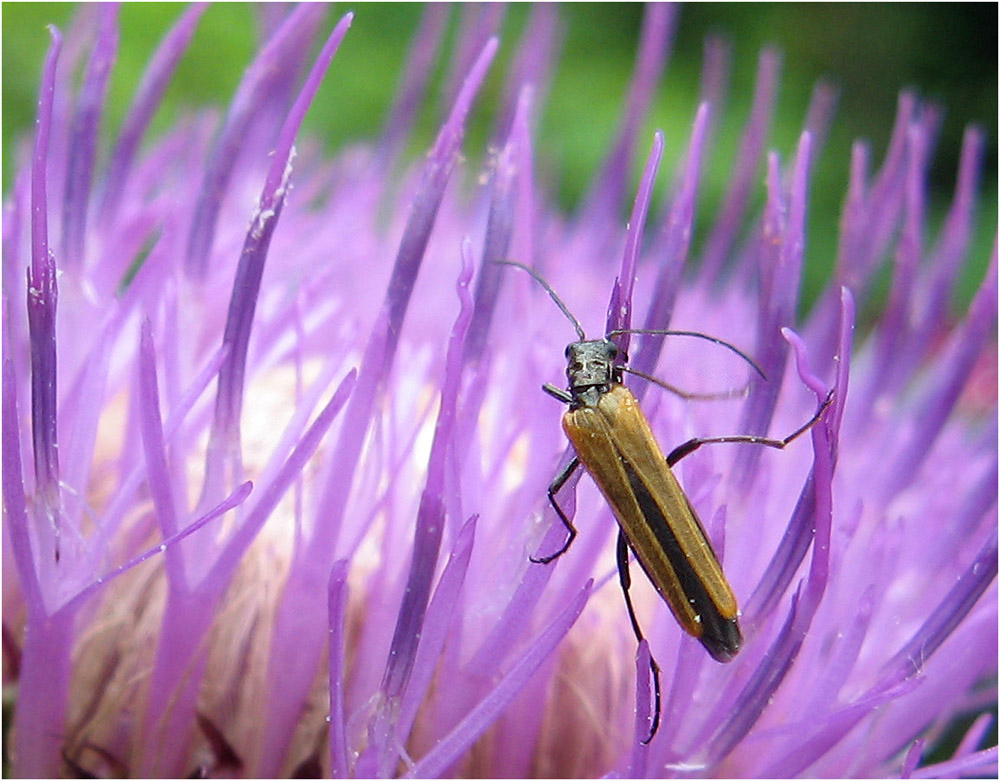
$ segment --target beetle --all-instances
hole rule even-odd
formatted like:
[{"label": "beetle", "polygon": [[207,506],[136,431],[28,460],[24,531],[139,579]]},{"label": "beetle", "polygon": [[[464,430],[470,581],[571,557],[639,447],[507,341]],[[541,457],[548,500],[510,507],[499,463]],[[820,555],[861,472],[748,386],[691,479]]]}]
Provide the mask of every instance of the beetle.
[{"label": "beetle", "polygon": [[[564,544],[552,554],[529,558],[533,563],[548,564],[567,552],[578,531],[557,500],[559,491],[582,464],[611,507],[619,526],[616,550],[619,577],[634,634],[640,644],[644,638],[630,595],[629,548],[683,630],[700,641],[714,660],[724,663],[733,660],[744,642],[739,625],[739,604],[694,508],[673,473],[672,466],[704,444],[742,442],[782,449],[816,424],[833,400],[832,390],[810,420],[783,439],[741,435],[690,439],[664,456],[637,398],[623,383],[623,372],[630,371],[678,393],[674,387],[628,368],[612,338],[627,333],[692,336],[706,339],[738,354],[763,377],[763,371],[742,351],[725,341],[696,331],[637,329],[615,329],[601,339],[588,340],[582,327],[544,278],[525,264],[504,260],[495,262],[520,268],[530,274],[545,290],[573,325],[580,339],[567,345],[567,389],[545,383],[542,390],[568,406],[561,424],[576,454],[547,488],[548,499],[568,533]],[[649,655],[654,684],[655,710],[647,744],[658,730],[661,696],[658,663]]]}]

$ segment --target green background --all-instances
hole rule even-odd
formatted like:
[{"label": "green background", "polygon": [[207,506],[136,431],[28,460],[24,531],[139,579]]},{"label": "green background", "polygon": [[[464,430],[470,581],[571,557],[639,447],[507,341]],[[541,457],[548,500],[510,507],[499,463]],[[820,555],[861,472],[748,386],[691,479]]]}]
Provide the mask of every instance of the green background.
[{"label": "green background", "polygon": [[[827,77],[841,88],[838,108],[829,144],[815,166],[812,186],[805,298],[810,301],[830,271],[853,139],[864,137],[872,143],[876,165],[881,159],[891,128],[899,90],[910,86],[947,109],[931,172],[931,224],[935,230],[950,199],[964,127],[973,121],[985,127],[988,147],[973,262],[964,277],[960,297],[967,300],[986,266],[996,232],[997,12],[996,4],[693,4],[682,8],[672,56],[640,140],[635,166],[637,172],[656,127],[666,132],[666,153],[659,180],[662,191],[670,180],[673,163],[685,147],[695,107],[703,41],[709,33],[723,33],[732,43],[734,56],[728,103],[702,192],[699,233],[702,237],[729,176],[741,127],[748,111],[758,51],[770,43],[784,52],[779,100],[769,145],[787,157],[794,149],[811,89],[818,78]],[[554,195],[565,209],[578,202],[614,136],[632,66],[643,9],[633,4],[567,4],[560,7],[565,36],[554,80],[539,121],[537,153]],[[331,152],[377,134],[400,78],[401,66],[422,9],[416,4],[337,4],[328,15],[327,28],[346,10],[355,10],[355,19],[306,122],[307,131],[321,138]],[[258,45],[255,9],[245,4],[216,4],[207,10],[157,115],[152,132],[161,132],[190,107],[224,106]],[[8,192],[18,143],[30,138],[40,71],[48,40],[44,25],[51,22],[65,29],[77,5],[51,3],[3,3],[3,186]],[[123,4],[119,55],[110,86],[110,104],[102,129],[105,142],[120,124],[144,66],[163,33],[184,8],[172,3]],[[530,8],[516,3],[508,7],[501,31],[502,52],[476,110],[465,154],[473,164],[483,159],[491,98],[499,97],[505,70]],[[415,157],[421,155],[433,138],[441,109],[434,89],[410,147]],[[451,13],[449,44],[454,38],[459,9]],[[445,68],[436,65],[437,86]]]}]

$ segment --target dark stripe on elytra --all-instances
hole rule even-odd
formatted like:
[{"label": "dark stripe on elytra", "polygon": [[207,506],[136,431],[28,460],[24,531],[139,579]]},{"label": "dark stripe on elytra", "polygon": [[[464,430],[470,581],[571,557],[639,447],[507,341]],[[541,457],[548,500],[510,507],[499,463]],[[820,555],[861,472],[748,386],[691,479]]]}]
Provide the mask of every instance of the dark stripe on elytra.
[{"label": "dark stripe on elytra", "polygon": [[[622,463],[646,523],[651,529],[657,541],[666,554],[684,593],[701,620],[702,635],[699,639],[712,656],[719,661],[729,661],[739,649],[742,639],[736,620],[723,617],[684,554],[677,539],[647,487],[631,465],[623,458]],[[642,557],[637,550],[637,558],[645,570]],[[647,569],[646,574],[653,580]]]}]

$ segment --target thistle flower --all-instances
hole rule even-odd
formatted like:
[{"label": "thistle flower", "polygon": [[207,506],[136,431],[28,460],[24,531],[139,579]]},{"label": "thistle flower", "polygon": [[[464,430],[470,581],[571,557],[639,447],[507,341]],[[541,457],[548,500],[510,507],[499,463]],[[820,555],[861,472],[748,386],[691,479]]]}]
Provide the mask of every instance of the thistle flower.
[{"label": "thistle flower", "polygon": [[[194,114],[153,140],[147,125],[204,9],[189,8],[156,51],[106,163],[96,153],[103,98],[118,39],[113,6],[52,42],[42,77],[34,151],[5,204],[3,240],[4,679],[18,691],[9,749],[16,775],[525,775],[928,776],[996,773],[996,748],[980,748],[996,695],[996,254],[967,312],[952,318],[949,296],[969,252],[984,134],[968,130],[951,210],[935,241],[927,240],[925,181],[938,112],[906,93],[885,159],[874,174],[867,145],[853,148],[835,276],[804,322],[796,323],[810,168],[832,116],[831,91],[820,86],[793,157],[763,154],[778,65],[773,52],[762,54],[754,102],[727,197],[699,252],[690,251],[697,195],[722,97],[726,57],[710,47],[701,103],[664,211],[649,214],[664,138],[655,135],[625,230],[618,219],[640,126],[669,49],[674,11],[649,7],[622,129],[583,207],[568,217],[551,208],[534,179],[531,119],[553,63],[554,9],[534,8],[498,115],[496,156],[458,165],[464,124],[498,47],[487,12],[460,34],[453,104],[425,161],[394,176],[445,24],[442,7],[430,7],[410,53],[412,65],[381,139],[328,158],[297,130],[352,20],[340,19],[312,63],[304,61],[324,14],[307,3],[278,18],[222,119]],[[730,444],[700,448],[676,469],[741,599],[745,647],[730,665],[713,663],[638,576],[632,591],[648,640],[637,649],[617,588],[610,511],[586,479],[561,496],[581,532],[567,554],[546,567],[528,557],[558,547],[564,531],[544,497],[563,450],[556,409],[536,387],[555,378],[571,328],[528,276],[492,262],[512,257],[537,266],[595,334],[609,294],[608,326],[696,328],[745,347],[768,376],[741,386],[744,368],[711,347],[634,336],[632,365],[694,392],[744,388],[737,399],[690,402],[634,385],[662,442],[730,433],[785,434],[804,422],[831,388],[834,400],[817,426],[783,453]],[[891,293],[868,327],[854,331],[856,303],[871,299],[874,276],[891,264]],[[922,758],[958,716],[979,713],[948,758],[929,765]],[[664,670],[663,724],[648,746],[651,652]],[[762,156],[766,167],[764,212],[749,207]],[[86,60],[76,93],[72,73]]]}]

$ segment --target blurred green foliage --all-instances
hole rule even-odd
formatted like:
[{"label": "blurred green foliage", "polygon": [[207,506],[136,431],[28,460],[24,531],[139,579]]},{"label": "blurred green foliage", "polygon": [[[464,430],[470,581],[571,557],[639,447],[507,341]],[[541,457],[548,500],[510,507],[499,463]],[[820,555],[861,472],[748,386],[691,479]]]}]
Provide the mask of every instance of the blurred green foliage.
[{"label": "blurred green foliage", "polygon": [[[876,164],[885,150],[900,90],[911,86],[947,110],[931,173],[931,222],[936,226],[951,196],[962,134],[969,121],[983,125],[989,144],[973,267],[967,270],[959,297],[967,299],[986,265],[996,232],[997,12],[996,4],[712,4],[693,4],[682,8],[673,53],[636,152],[637,173],[655,128],[665,131],[666,151],[660,177],[661,195],[685,146],[695,110],[704,38],[712,32],[731,40],[734,55],[729,100],[702,189],[700,227],[702,236],[727,182],[741,128],[748,111],[759,49],[772,44],[784,53],[781,86],[770,145],[784,157],[793,153],[813,84],[822,76],[839,85],[840,97],[833,131],[812,178],[805,298],[810,301],[830,271],[852,140],[861,137],[871,140]],[[539,119],[537,152],[541,181],[566,209],[579,201],[617,130],[644,10],[641,5],[593,3],[560,5],[564,38],[555,78]],[[356,17],[306,122],[307,132],[321,139],[331,152],[377,134],[401,77],[401,66],[423,9],[415,4],[381,3],[334,7],[327,22],[353,8]],[[212,107],[222,112],[257,46],[260,16],[250,5],[221,3],[208,8],[152,127],[155,135],[192,108]],[[2,8],[3,60],[3,188],[8,192],[17,161],[30,141],[39,76],[48,40],[45,25],[51,22],[65,29],[74,13],[95,11],[71,3],[5,3]],[[157,42],[184,7],[165,3],[125,3],[120,12],[121,40],[102,131],[106,142],[120,124],[143,69]],[[499,98],[504,74],[531,7],[513,3],[504,13],[500,56],[477,108],[466,146],[468,161],[482,160],[491,114],[489,106]],[[440,117],[445,64],[437,63],[433,96],[427,103],[410,149],[419,157],[431,141]],[[453,7],[446,51],[456,34],[460,9]]]}]

